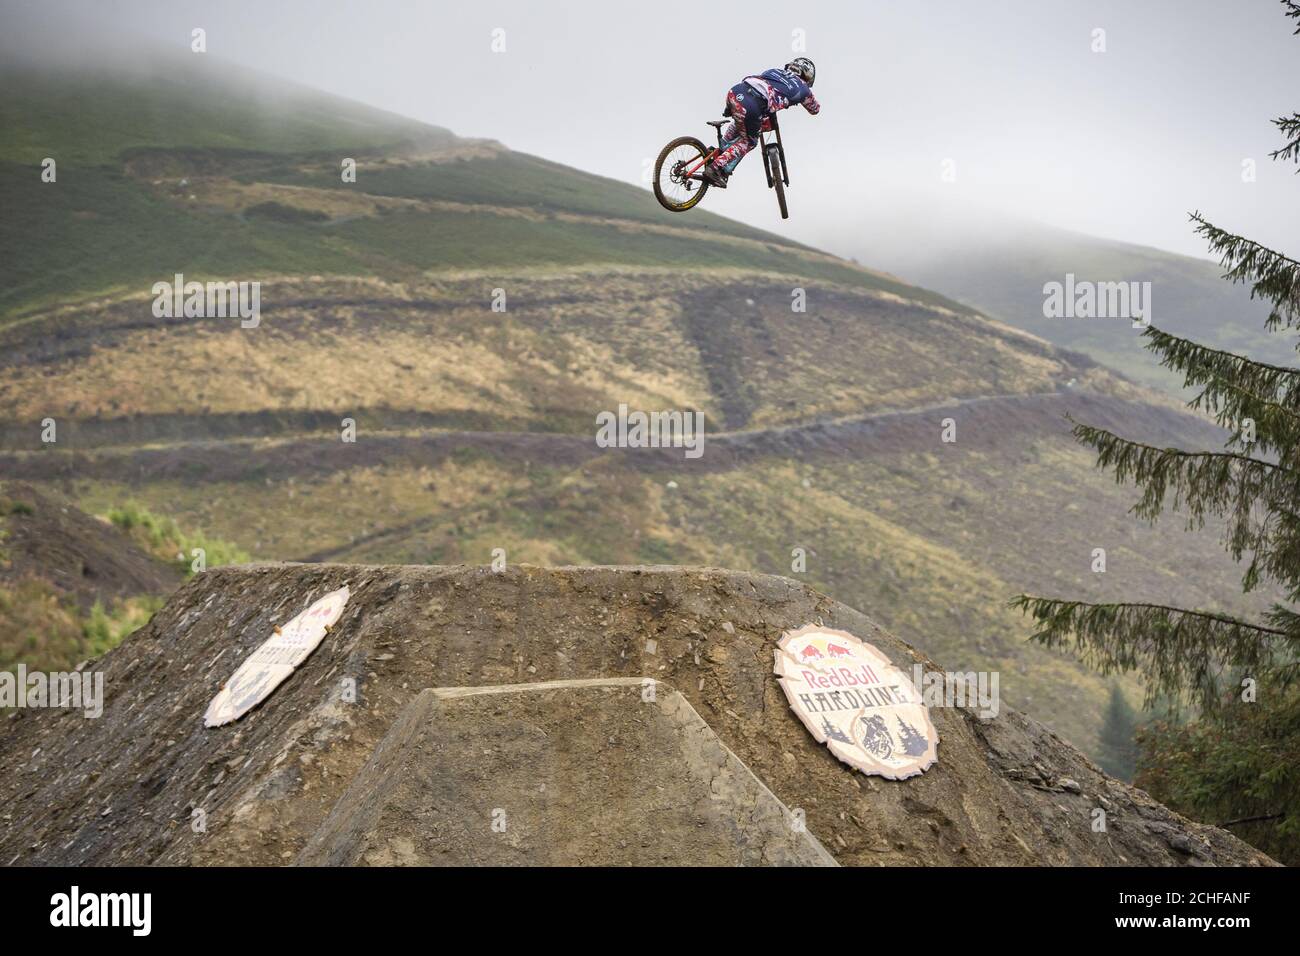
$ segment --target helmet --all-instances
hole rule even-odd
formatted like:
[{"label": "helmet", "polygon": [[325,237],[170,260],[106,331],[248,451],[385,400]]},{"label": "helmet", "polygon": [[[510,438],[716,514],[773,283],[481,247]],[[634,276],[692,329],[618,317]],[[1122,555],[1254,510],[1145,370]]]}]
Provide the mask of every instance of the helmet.
[{"label": "helmet", "polygon": [[812,61],[806,57],[799,57],[784,66],[787,71],[799,76],[805,81],[810,88],[813,85],[815,77],[815,67]]}]

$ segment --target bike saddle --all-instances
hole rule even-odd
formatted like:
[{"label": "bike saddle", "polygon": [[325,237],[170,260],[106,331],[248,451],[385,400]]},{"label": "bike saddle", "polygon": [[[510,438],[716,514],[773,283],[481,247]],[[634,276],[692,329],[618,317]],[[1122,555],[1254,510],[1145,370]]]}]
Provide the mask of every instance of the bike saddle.
[{"label": "bike saddle", "polygon": [[707,125],[713,126],[719,128],[720,128],[728,123],[728,120],[725,119],[721,120],[707,121]]}]

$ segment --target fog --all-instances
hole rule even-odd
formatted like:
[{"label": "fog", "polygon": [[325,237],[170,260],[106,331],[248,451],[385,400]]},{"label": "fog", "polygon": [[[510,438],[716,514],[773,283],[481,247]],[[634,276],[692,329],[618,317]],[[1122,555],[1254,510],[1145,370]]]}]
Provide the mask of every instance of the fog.
[{"label": "fog", "polygon": [[[727,88],[744,75],[789,60],[797,34],[818,66],[819,117],[796,109],[782,121],[791,173],[791,220],[781,223],[754,155],[741,166],[732,189],[708,196],[707,208],[849,256],[887,241],[913,246],[942,222],[954,236],[978,236],[987,215],[1013,224],[1017,218],[1194,255],[1205,255],[1185,218],[1190,209],[1278,249],[1300,251],[1300,184],[1295,168],[1267,158],[1282,142],[1270,119],[1300,109],[1300,41],[1276,0],[1145,0],[1141,3],[1055,0],[691,4],[675,16],[667,6],[608,2],[243,2],[48,0],[0,7],[9,56],[17,46],[38,57],[71,56],[83,62],[122,51],[137,62],[168,48],[187,55],[193,27],[207,30],[208,56],[235,69],[252,68],[634,184],[666,140],[689,132],[707,139]],[[1255,161],[1256,181],[1243,182],[1243,161]],[[1104,30],[1105,52],[1094,52],[1098,29]]]}]

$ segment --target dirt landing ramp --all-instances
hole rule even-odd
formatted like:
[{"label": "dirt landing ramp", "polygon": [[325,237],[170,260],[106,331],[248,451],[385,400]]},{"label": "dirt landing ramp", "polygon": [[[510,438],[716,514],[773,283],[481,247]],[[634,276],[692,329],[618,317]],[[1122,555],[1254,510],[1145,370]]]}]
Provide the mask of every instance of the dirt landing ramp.
[{"label": "dirt landing ramp", "polygon": [[[931,708],[940,741],[937,762],[919,777],[892,782],[853,771],[815,741],[792,711],[773,673],[773,649],[783,631],[817,621],[869,641],[907,674],[915,661],[931,672],[936,665],[853,609],[787,578],[706,568],[510,568],[324,565],[258,565],[209,570],[186,583],[144,628],[90,667],[104,675],[104,715],[91,721],[70,710],[22,710],[0,718],[0,864],[290,864],[303,851],[409,704],[425,689],[650,676],[679,691],[718,737],[786,807],[804,812],[808,829],[840,864],[949,865],[1188,865],[1267,864],[1270,860],[1221,829],[1193,824],[1103,772],[1047,728],[1015,711],[1016,675],[1002,674],[1002,708],[993,720],[961,707]],[[352,593],[343,615],[315,651],[266,701],[233,724],[206,729],[202,715],[225,680],[274,630],[319,597],[346,584]],[[598,813],[605,795],[592,791],[588,816]]]},{"label": "dirt landing ramp", "polygon": [[717,737],[681,694],[658,682],[629,678],[425,690],[409,704],[296,862],[306,865],[838,865],[824,848]]}]

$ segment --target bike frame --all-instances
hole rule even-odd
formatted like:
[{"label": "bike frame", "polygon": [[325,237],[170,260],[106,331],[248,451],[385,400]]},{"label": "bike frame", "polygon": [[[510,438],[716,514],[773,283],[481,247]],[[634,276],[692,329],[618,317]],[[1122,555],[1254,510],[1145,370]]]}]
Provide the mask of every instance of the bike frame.
[{"label": "bike frame", "polygon": [[[788,169],[783,148],[777,115],[773,113],[765,119],[764,128],[760,130],[760,150],[762,154],[766,179],[770,189],[773,185],[773,178],[767,148],[774,142],[777,147],[781,167],[783,183],[789,185]],[[710,124],[714,126],[718,142],[717,146],[693,164],[682,170],[682,175],[687,178],[703,181],[699,171],[714,159],[723,146],[721,131],[723,123],[715,121]],[[766,138],[768,133],[775,133],[775,141]]]}]

